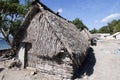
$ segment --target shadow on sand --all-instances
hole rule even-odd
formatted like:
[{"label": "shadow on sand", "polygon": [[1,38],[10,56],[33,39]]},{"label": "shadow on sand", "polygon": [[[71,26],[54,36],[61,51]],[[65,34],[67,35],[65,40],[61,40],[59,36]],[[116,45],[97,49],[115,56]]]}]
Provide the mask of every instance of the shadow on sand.
[{"label": "shadow on sand", "polygon": [[0,68],[0,72],[2,72],[4,69],[5,68]]},{"label": "shadow on sand", "polygon": [[89,76],[93,74],[94,70],[95,69],[93,69],[96,62],[96,60],[95,56],[93,52],[94,52],[93,48],[90,47],[88,51],[88,54],[85,61],[83,62],[82,66],[78,67],[80,68],[74,69],[73,74],[72,80],[73,80],[77,78],[83,78],[81,77],[85,75]]}]

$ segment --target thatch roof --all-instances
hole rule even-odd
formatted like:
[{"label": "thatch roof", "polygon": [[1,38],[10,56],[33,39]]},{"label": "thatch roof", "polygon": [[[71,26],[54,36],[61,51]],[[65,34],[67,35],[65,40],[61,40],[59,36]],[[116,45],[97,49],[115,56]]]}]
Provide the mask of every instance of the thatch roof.
[{"label": "thatch roof", "polygon": [[26,43],[30,43],[31,45],[31,47],[29,51],[27,52],[29,53],[37,55],[47,56],[52,57],[56,55],[62,50],[67,50],[70,56],[74,57],[74,54],[80,56],[84,57],[86,54],[86,49],[87,49],[89,45],[87,39],[84,38],[87,37],[80,33],[80,32],[73,24],[67,21],[67,20],[60,16],[55,13],[47,7],[41,3],[40,2],[38,3],[34,3],[29,11],[25,17],[15,36],[13,43],[14,45],[18,45],[22,42]]},{"label": "thatch roof", "polygon": [[86,29],[84,29],[80,32],[87,38],[85,39],[89,40],[94,37],[92,35],[87,29]]}]

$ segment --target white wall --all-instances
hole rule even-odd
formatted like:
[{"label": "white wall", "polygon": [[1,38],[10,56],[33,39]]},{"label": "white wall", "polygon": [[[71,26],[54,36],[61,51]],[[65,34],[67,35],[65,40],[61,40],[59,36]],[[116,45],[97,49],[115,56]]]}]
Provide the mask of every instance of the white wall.
[{"label": "white wall", "polygon": [[116,34],[116,39],[120,39],[120,34],[118,34],[117,36]]}]

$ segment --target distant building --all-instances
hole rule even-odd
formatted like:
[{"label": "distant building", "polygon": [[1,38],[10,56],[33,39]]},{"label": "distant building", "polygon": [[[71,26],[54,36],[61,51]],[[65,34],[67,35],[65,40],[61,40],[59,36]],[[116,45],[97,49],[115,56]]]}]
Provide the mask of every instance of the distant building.
[{"label": "distant building", "polygon": [[100,33],[94,34],[92,35],[96,37],[99,39],[120,39],[120,32],[116,32],[115,34],[111,35],[108,33],[102,33],[104,34]]},{"label": "distant building", "polygon": [[117,32],[111,36],[113,36],[113,38],[118,39],[120,39],[120,32]]},{"label": "distant building", "polygon": [[100,39],[105,39],[109,36],[111,35],[108,33],[99,33],[92,35],[95,36]]}]

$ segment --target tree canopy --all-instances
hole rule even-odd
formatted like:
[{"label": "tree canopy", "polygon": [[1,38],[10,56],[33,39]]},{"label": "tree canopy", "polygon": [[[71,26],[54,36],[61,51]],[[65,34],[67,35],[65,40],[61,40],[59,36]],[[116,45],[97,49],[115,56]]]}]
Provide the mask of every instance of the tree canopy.
[{"label": "tree canopy", "polygon": [[78,29],[83,30],[84,28],[88,29],[79,18],[77,18],[72,21],[72,22]]},{"label": "tree canopy", "polygon": [[28,7],[30,6],[28,4],[33,0],[24,0],[25,4],[20,4],[20,0],[0,0],[0,30],[4,36],[5,40],[10,44],[9,37],[10,33],[13,37],[15,34],[16,30],[20,24],[20,23],[24,16],[27,12],[29,9]]},{"label": "tree canopy", "polygon": [[89,30],[91,31],[89,32],[93,34],[98,32],[99,31],[95,28],[93,30]]},{"label": "tree canopy", "polygon": [[[120,19],[118,20],[114,20],[109,23],[105,26],[101,27],[100,29],[93,33],[108,33],[113,34],[120,31]],[[95,31],[93,30],[95,29],[91,30],[91,32]]]}]

